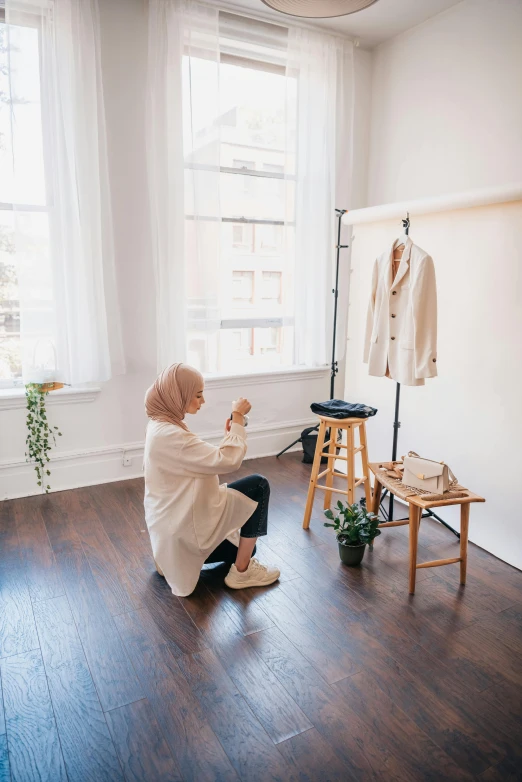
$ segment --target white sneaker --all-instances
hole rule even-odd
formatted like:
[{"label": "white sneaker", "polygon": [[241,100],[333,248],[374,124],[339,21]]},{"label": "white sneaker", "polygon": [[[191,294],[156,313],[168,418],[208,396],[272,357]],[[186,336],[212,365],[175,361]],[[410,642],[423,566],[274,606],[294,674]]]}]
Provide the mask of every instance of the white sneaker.
[{"label": "white sneaker", "polygon": [[232,565],[228,574],[225,579],[225,583],[229,588],[236,589],[269,585],[276,581],[280,575],[280,570],[273,566],[266,566],[260,563],[256,558],[252,558],[246,571],[242,572],[238,571],[235,564]]}]

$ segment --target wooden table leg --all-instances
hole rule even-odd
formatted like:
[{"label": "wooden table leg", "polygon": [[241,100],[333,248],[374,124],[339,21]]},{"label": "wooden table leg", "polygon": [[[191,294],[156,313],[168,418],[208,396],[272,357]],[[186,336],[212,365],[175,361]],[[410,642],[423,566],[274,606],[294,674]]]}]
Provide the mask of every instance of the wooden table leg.
[{"label": "wooden table leg", "polygon": [[467,563],[468,541],[468,533],[470,509],[470,503],[461,504],[461,518],[460,541],[460,555],[461,559],[460,564],[460,582],[463,586],[466,582]]},{"label": "wooden table leg", "polygon": [[371,508],[371,512],[378,516],[379,512],[382,490],[382,485],[375,476],[374,482],[373,497]]},{"label": "wooden table leg", "polygon": [[415,591],[416,575],[417,553],[419,521],[422,510],[411,503],[409,505],[409,593],[413,595]]}]

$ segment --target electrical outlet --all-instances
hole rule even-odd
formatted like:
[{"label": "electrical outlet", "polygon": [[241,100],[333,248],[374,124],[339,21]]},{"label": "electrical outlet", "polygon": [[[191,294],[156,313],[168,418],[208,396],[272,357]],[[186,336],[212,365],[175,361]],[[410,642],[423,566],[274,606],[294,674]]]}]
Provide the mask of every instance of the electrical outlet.
[{"label": "electrical outlet", "polygon": [[122,465],[125,467],[131,466],[132,465],[132,461],[131,457],[125,454],[123,454],[122,459]]}]

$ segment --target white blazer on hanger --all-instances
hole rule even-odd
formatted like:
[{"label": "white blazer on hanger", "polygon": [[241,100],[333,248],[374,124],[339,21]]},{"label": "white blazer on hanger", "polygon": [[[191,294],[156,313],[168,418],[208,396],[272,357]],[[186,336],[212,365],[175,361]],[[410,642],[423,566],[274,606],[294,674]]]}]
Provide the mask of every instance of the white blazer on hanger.
[{"label": "white blazer on hanger", "polygon": [[393,246],[375,260],[372,281],[372,288],[367,319],[364,354],[364,362],[369,364],[369,374],[375,376],[385,376],[389,367],[389,377],[402,384],[412,386],[424,385],[425,379],[437,376],[437,300],[435,270],[432,258],[408,238],[403,253],[397,273],[393,280]]}]

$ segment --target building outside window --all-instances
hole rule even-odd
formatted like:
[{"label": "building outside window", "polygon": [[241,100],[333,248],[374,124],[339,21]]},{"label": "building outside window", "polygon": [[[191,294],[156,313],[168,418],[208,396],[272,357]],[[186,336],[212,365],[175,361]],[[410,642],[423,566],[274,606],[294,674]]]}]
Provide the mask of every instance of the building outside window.
[{"label": "building outside window", "polygon": [[281,304],[282,296],[282,273],[277,271],[272,271],[268,272],[262,272],[262,298],[264,302],[269,302],[273,304]]},{"label": "building outside window", "polygon": [[238,306],[243,306],[253,304],[254,300],[254,271],[233,271],[232,288],[232,294],[233,302]]}]

